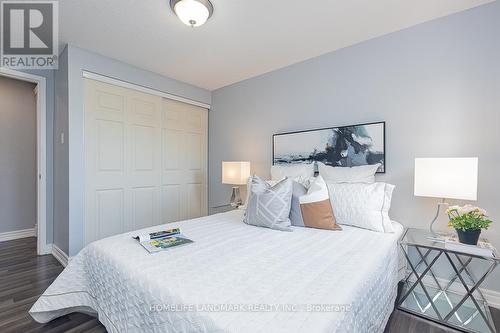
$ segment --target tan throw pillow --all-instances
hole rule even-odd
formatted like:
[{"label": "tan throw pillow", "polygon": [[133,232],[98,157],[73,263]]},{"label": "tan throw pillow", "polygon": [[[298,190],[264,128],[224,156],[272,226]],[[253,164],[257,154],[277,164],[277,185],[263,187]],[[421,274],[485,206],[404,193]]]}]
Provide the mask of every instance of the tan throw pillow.
[{"label": "tan throw pillow", "polygon": [[331,205],[327,186],[324,179],[319,175],[311,185],[307,193],[299,198],[304,226],[314,228],[332,230],[343,230],[336,222]]}]

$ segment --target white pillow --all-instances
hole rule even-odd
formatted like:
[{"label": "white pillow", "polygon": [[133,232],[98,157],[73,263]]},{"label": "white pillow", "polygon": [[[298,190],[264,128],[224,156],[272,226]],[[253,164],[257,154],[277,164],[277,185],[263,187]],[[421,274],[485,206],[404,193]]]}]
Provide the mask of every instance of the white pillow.
[{"label": "white pillow", "polygon": [[393,191],[395,187],[394,185],[379,182],[370,184],[362,183],[328,183],[328,188],[333,211],[338,224],[349,225],[380,232],[394,232],[390,218],[388,213],[390,208]]},{"label": "white pillow", "polygon": [[324,178],[327,183],[375,183],[375,174],[380,166],[380,164],[368,165],[349,167],[336,167],[328,166],[318,161],[319,174]]},{"label": "white pillow", "polygon": [[292,180],[296,181],[302,184],[307,187],[309,186],[311,180],[314,176],[314,166],[313,162],[308,164],[301,164],[279,165],[273,165],[271,168],[271,180],[275,181],[280,180],[284,178],[288,178]]}]

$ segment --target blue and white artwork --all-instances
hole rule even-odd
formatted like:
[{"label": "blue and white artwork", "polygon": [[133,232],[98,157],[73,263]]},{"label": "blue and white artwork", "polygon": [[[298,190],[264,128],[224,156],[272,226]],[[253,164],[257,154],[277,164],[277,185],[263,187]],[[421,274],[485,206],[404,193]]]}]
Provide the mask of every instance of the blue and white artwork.
[{"label": "blue and white artwork", "polygon": [[385,122],[380,122],[376,123],[366,124],[287,133],[273,135],[274,146],[273,147],[273,164],[291,164],[312,162],[317,161],[332,166],[348,167],[381,163],[378,172],[385,173]]}]

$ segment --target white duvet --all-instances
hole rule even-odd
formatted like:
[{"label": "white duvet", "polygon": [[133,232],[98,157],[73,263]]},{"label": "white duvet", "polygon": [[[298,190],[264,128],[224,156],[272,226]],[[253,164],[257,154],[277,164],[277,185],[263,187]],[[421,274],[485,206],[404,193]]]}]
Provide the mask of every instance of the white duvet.
[{"label": "white duvet", "polygon": [[[294,227],[294,232],[285,232],[251,226],[242,223],[242,210],[166,225],[170,228],[178,225],[194,243],[151,255],[131,236],[138,232],[118,235],[92,243],[80,252],[31,308],[30,313],[37,322],[46,322],[73,311],[96,313],[109,332],[348,332],[382,332],[392,311],[396,295],[399,261],[397,241],[403,229],[401,225],[394,223],[395,233],[381,233],[345,226],[341,232]],[[140,232],[163,229],[167,226],[157,226]]]}]

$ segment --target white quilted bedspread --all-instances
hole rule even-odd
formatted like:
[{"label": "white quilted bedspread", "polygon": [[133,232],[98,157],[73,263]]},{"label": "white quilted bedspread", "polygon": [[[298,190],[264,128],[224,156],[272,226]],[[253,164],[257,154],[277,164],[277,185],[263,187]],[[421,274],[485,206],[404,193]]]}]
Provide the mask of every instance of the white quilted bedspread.
[{"label": "white quilted bedspread", "polygon": [[77,311],[96,313],[109,332],[306,332],[382,332],[393,308],[398,280],[398,254],[397,241],[403,229],[400,224],[394,223],[396,233],[386,234],[345,226],[341,232],[294,227],[294,232],[285,232],[251,226],[242,223],[242,211],[233,211],[226,213],[142,230],[140,233],[178,226],[194,243],[151,255],[130,237],[138,232],[114,236],[90,244],[71,260],[68,266],[32,307],[30,313],[37,322],[47,322],[66,313]]}]

